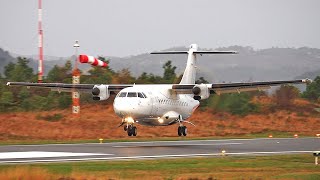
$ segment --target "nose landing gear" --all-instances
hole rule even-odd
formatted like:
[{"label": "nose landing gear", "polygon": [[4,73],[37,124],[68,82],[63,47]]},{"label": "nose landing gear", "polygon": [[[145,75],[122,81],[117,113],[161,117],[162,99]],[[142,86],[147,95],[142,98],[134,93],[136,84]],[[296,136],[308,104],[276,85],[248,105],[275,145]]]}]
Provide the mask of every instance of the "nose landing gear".
[{"label": "nose landing gear", "polygon": [[123,127],[124,131],[127,131],[128,136],[136,136],[137,134],[137,127],[136,127],[132,124],[123,125],[126,123],[124,122],[122,122],[118,127],[124,126]]},{"label": "nose landing gear", "polygon": [[132,125],[128,125],[127,132],[128,136],[136,136],[137,134],[137,127],[136,127]]},{"label": "nose landing gear", "polygon": [[124,126],[124,131],[127,131],[128,136],[136,136],[137,134],[137,127],[136,127],[131,124]]}]

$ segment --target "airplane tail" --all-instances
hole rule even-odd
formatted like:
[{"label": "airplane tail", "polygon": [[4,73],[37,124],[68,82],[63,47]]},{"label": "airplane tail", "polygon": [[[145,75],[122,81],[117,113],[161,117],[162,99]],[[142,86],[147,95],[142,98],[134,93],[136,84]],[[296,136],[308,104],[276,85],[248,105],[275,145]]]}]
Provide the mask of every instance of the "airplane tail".
[{"label": "airplane tail", "polygon": [[198,54],[202,55],[203,54],[235,54],[238,52],[232,51],[198,51],[198,45],[196,44],[191,44],[189,50],[187,51],[169,51],[153,52],[150,54],[188,54],[188,56],[187,65],[181,80],[180,84],[195,84],[196,76],[196,55]]}]

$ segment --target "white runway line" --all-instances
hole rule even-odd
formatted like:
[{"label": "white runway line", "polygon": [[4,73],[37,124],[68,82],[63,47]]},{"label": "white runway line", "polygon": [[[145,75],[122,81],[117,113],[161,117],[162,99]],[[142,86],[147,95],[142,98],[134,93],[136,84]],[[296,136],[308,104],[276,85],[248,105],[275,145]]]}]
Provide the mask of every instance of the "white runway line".
[{"label": "white runway line", "polygon": [[[64,159],[56,159],[44,160],[46,159],[38,160],[31,160],[5,161],[0,161],[0,164],[11,163],[39,163],[54,162],[58,162],[79,161],[88,161],[109,160],[129,160],[150,159],[171,158],[193,157],[216,156],[221,156],[221,153],[210,153],[208,154],[188,154],[166,155],[146,156],[140,156],[120,157],[108,157],[92,158]],[[253,152],[233,153],[225,153],[225,155],[256,155],[281,154],[310,153],[314,151],[279,151],[277,152]]]},{"label": "white runway line", "polygon": [[0,160],[3,159],[11,159],[30,158],[44,158],[61,157],[65,157],[82,156],[87,156],[106,155],[114,155],[112,154],[108,154],[90,153],[80,153],[62,152],[53,152],[35,151],[29,151],[27,152],[1,152],[0,155]]},{"label": "white runway line", "polygon": [[227,145],[239,145],[244,143],[217,143],[215,144],[172,144],[168,145],[170,144],[160,145],[155,144],[153,145],[123,145],[113,146],[111,147],[118,148],[124,148],[145,147],[168,147],[173,146],[171,147],[184,146],[210,146]]}]

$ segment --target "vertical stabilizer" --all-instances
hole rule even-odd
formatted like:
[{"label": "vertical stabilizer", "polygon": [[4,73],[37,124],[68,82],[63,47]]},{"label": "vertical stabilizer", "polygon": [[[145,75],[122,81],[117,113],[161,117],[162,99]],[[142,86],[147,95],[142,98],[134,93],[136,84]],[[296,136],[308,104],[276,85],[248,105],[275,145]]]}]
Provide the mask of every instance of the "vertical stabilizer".
[{"label": "vertical stabilizer", "polygon": [[193,53],[198,50],[198,46],[195,44],[191,44],[188,52],[188,56],[186,68],[182,77],[180,84],[195,84],[196,76],[196,54]]}]

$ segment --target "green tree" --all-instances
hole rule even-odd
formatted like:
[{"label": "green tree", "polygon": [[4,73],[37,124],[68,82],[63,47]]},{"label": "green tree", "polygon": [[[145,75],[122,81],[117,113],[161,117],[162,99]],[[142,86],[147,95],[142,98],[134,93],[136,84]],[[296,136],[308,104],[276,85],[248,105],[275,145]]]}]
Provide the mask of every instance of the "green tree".
[{"label": "green tree", "polygon": [[135,82],[135,79],[132,75],[131,77],[131,73],[128,68],[125,68],[121,70],[116,73],[113,80],[113,83],[118,84],[131,84]]},{"label": "green tree", "polygon": [[144,72],[137,78],[136,83],[139,84],[156,84],[163,81],[161,77],[159,76],[157,76],[153,74],[152,73],[148,74],[145,72]]},{"label": "green tree", "polygon": [[18,57],[18,61],[17,64],[9,63],[5,68],[5,74],[7,79],[11,81],[31,81],[34,77],[33,70],[32,68],[28,66],[29,60],[23,57]]},{"label": "green tree", "polygon": [[58,99],[59,108],[63,109],[68,108],[70,107],[72,103],[72,99],[70,94],[68,93],[63,93],[62,95],[61,93]]},{"label": "green tree", "polygon": [[312,83],[308,84],[306,90],[302,95],[302,97],[306,98],[312,101],[316,101],[320,102],[320,76],[317,76]]},{"label": "green tree", "polygon": [[12,62],[11,62],[5,66],[5,68],[4,75],[5,75],[7,79],[9,79],[11,74],[15,67],[15,64]]},{"label": "green tree", "polygon": [[176,78],[176,72],[175,74],[176,66],[172,66],[172,62],[170,60],[166,62],[163,66],[164,71],[163,78],[163,82],[166,83],[173,83]]},{"label": "green tree", "polygon": [[14,110],[13,105],[14,107],[14,97],[13,93],[9,91],[6,91],[2,93],[0,100],[0,111],[4,112],[12,110]]},{"label": "green tree", "polygon": [[216,112],[229,112],[233,114],[238,115],[244,116],[250,113],[254,113],[259,111],[259,105],[250,102],[252,97],[247,93],[239,93],[241,94],[235,93],[230,93],[232,94],[213,95],[209,100],[209,107],[213,108]]},{"label": "green tree", "polygon": [[58,82],[71,83],[72,75],[72,65],[70,60],[68,60],[65,64],[65,65],[61,67],[61,66],[56,65],[48,72],[47,79],[45,79],[49,82]]}]

